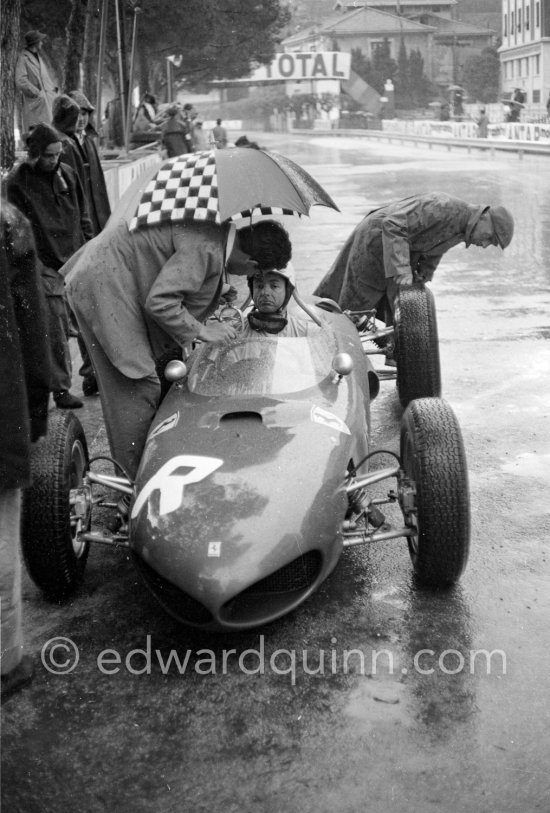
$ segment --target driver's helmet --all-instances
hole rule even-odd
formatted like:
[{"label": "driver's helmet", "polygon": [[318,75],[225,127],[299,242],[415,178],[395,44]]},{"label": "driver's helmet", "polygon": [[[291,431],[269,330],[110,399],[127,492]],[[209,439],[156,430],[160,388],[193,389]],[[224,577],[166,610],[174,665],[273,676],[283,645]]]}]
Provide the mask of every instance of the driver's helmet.
[{"label": "driver's helmet", "polygon": [[286,289],[286,296],[282,308],[286,308],[287,305],[296,287],[296,281],[294,267],[290,261],[283,269],[268,269],[264,271],[255,271],[253,275],[248,276],[248,285],[252,296],[253,292],[253,278],[258,273],[271,273],[279,275],[285,279]]}]

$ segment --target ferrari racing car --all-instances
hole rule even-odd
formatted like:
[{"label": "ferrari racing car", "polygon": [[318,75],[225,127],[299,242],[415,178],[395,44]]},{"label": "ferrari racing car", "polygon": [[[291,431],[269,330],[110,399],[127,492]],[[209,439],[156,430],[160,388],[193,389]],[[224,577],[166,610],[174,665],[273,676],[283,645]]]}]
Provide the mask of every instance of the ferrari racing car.
[{"label": "ferrari racing car", "polygon": [[[422,284],[401,291],[393,328],[378,328],[374,313],[343,313],[332,300],[299,300],[312,322],[312,330],[300,338],[261,334],[243,337],[226,346],[198,345],[186,361],[171,361],[164,374],[172,383],[153,420],[135,483],[118,467],[115,475],[100,471],[101,457],[90,460],[82,427],[73,413],[51,412],[49,434],[35,445],[33,486],[26,493],[22,536],[24,557],[32,579],[47,595],[57,598],[70,594],[81,582],[92,542],[125,547],[147,586],[169,614],[186,624],[206,629],[243,629],[267,623],[300,606],[330,574],[346,547],[406,538],[416,577],[426,584],[439,586],[454,583],[465,569],[469,544],[469,498],[467,468],[460,428],[451,407],[442,399],[435,313],[432,295]],[[381,379],[395,379],[403,410],[399,454],[370,448],[371,403],[378,393]],[[130,499],[129,517],[117,528],[97,528],[98,508],[117,513],[117,500]],[[394,339],[395,369],[374,370],[370,358],[390,336]],[[384,512],[391,504],[399,509],[400,522],[390,522]]]}]

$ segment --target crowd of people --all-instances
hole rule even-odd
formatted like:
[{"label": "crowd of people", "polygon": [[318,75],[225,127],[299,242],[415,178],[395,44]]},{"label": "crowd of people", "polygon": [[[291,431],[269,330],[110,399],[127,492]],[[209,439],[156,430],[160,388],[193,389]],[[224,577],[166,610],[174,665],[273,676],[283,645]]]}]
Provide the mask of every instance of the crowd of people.
[{"label": "crowd of people", "polygon": [[173,102],[159,112],[155,98],[151,93],[146,93],[136,111],[132,124],[133,134],[159,141],[164,155],[169,158],[178,155],[206,150],[213,148],[225,148],[228,144],[227,129],[222,125],[222,120],[218,118],[209,135],[203,128],[203,122],[192,104]]},{"label": "crowd of people", "polygon": [[[1,210],[0,243],[3,270],[0,276],[0,352],[3,434],[0,449],[0,588],[3,602],[1,667],[3,694],[8,694],[28,680],[32,671],[22,651],[18,538],[21,492],[30,482],[30,444],[46,433],[49,394],[58,408],[80,408],[84,403],[70,391],[73,384],[69,336],[77,335],[82,358],[83,395],[99,393],[111,454],[131,480],[136,474],[149,428],[162,397],[162,372],[166,359],[179,356],[197,340],[215,345],[230,343],[239,335],[234,323],[208,319],[222,301],[231,302],[234,294],[226,275],[247,276],[253,304],[244,324],[244,332],[305,336],[312,326],[286,312],[295,284],[291,263],[292,247],[287,231],[275,220],[263,220],[236,230],[234,224],[164,221],[152,228],[130,230],[126,219],[106,227],[110,209],[93,123],[94,107],[79,89],[61,95],[48,78],[39,53],[44,36],[33,30],[25,36],[25,48],[18,64],[18,87],[23,95],[28,155],[7,176]],[[513,218],[505,207],[470,204],[443,194],[428,193],[385,205],[367,214],[348,239],[331,268],[314,293],[335,300],[344,309],[378,309],[384,301],[391,309],[400,285],[430,280],[444,252],[459,243],[506,248],[513,236]],[[198,124],[191,105],[173,106],[161,129],[163,146],[169,156],[196,150]],[[148,94],[138,109],[138,117],[155,127],[155,99]],[[217,147],[227,146],[227,132],[219,119],[212,133]],[[247,139],[237,146],[259,148]]]}]

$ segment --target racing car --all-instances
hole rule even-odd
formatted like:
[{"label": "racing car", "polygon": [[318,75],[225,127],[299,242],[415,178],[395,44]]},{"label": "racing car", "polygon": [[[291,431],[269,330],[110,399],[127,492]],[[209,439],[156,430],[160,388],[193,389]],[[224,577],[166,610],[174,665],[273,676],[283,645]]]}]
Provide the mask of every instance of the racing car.
[{"label": "racing car", "polygon": [[[22,537],[24,558],[32,579],[49,597],[62,598],[75,590],[82,580],[91,542],[126,547],[145,584],[169,614],[186,624],[205,629],[238,630],[268,623],[300,606],[330,574],[346,547],[406,538],[416,577],[427,585],[445,586],[459,579],[467,563],[470,527],[467,465],[460,428],[451,407],[442,399],[434,302],[429,290],[419,283],[401,291],[392,328],[378,328],[374,313],[343,313],[334,301],[319,299],[299,300],[313,326],[306,336],[251,335],[224,346],[198,345],[186,361],[170,361],[164,373],[171,385],[153,420],[135,482],[118,467],[114,476],[97,470],[100,458],[89,460],[85,435],[77,418],[71,412],[52,411],[48,435],[36,444],[33,453],[34,485],[26,492]],[[371,425],[370,404],[379,392],[381,378],[395,378],[402,406],[399,454],[369,447]],[[96,511],[106,507],[116,514],[117,499],[130,499],[129,519],[114,530],[96,528]],[[393,333],[397,370],[375,370],[369,357]],[[394,523],[386,515],[394,505],[401,520]]]}]

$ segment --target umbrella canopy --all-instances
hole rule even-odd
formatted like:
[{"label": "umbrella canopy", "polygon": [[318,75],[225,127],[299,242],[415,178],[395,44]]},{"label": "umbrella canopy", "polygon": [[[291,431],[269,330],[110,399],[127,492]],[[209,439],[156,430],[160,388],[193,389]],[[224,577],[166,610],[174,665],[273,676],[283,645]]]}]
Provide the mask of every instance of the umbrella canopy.
[{"label": "umbrella canopy", "polygon": [[323,205],[340,211],[333,200],[314,178],[295,162],[275,152],[252,149],[220,149],[177,156],[163,163],[146,184],[130,223],[130,230],[169,221],[193,220],[221,223],[232,218],[246,217],[259,208],[261,214],[308,214],[312,205]]}]

